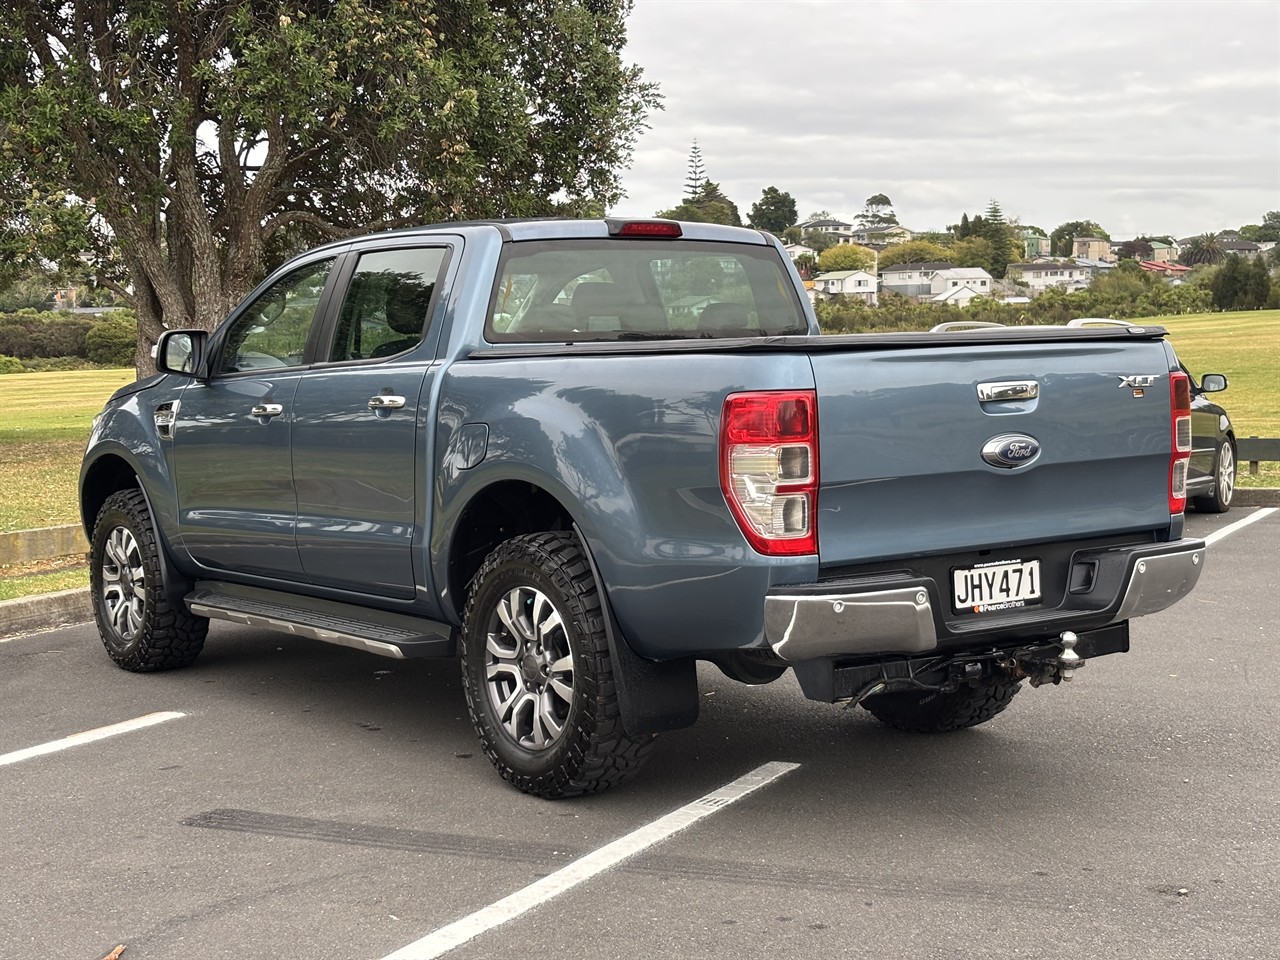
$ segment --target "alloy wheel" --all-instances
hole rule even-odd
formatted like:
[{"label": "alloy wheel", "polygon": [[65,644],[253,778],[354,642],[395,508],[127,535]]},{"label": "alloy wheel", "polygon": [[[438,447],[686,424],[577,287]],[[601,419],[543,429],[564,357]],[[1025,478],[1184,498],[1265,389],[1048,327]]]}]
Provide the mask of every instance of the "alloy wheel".
[{"label": "alloy wheel", "polygon": [[135,638],[142,626],[145,601],[145,575],[143,558],[134,534],[124,526],[116,526],[106,540],[101,566],[102,580],[102,599],[109,622],[119,637],[127,642]]},{"label": "alloy wheel", "polygon": [[563,618],[549,597],[535,587],[520,586],[506,592],[491,614],[486,637],[485,682],[494,713],[506,734],[518,745],[528,750],[542,750],[552,747],[561,738],[572,706],[574,693],[574,665]]}]

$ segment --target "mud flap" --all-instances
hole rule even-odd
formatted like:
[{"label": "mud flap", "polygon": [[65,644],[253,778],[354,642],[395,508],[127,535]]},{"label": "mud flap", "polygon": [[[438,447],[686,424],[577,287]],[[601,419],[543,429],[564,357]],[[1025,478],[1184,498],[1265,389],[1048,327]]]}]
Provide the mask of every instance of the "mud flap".
[{"label": "mud flap", "polygon": [[621,635],[597,566],[586,540],[575,523],[574,529],[589,563],[599,593],[623,725],[629,736],[637,737],[691,726],[698,718],[699,700],[695,659],[690,657],[666,661],[652,661],[637,655]]}]

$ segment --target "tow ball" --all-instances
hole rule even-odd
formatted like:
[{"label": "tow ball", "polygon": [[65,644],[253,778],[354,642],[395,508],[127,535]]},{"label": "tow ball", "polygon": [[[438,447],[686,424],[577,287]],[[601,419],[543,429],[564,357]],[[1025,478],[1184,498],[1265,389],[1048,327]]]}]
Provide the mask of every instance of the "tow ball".
[{"label": "tow ball", "polygon": [[1018,651],[998,663],[1014,679],[1027,679],[1034,688],[1046,683],[1056,684],[1073,679],[1075,671],[1083,667],[1087,662],[1074,651],[1079,638],[1073,631],[1065,631],[1060,634],[1058,644]]}]

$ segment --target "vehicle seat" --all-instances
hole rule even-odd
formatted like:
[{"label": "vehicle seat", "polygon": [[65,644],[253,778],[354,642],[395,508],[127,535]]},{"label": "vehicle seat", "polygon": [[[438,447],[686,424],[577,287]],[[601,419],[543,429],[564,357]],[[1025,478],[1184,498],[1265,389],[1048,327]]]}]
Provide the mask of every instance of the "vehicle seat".
[{"label": "vehicle seat", "polygon": [[523,339],[534,340],[554,339],[562,337],[568,339],[575,331],[577,324],[576,315],[568,304],[551,303],[532,307],[520,320],[518,327],[511,332]]},{"label": "vehicle seat", "polygon": [[717,337],[749,337],[761,335],[761,330],[750,327],[750,315],[748,309],[742,304],[726,302],[713,302],[704,307],[699,315],[697,329],[699,333]]},{"label": "vehicle seat", "polygon": [[666,315],[661,306],[629,298],[617,284],[601,282],[587,282],[579,285],[574,291],[571,303],[580,330],[601,331],[611,330],[657,332],[667,330]]},{"label": "vehicle seat", "polygon": [[401,334],[401,338],[388,341],[374,348],[368,355],[372,358],[387,357],[407,351],[417,345],[421,341],[431,290],[430,286],[424,289],[421,285],[401,282],[392,286],[388,291],[385,309],[386,323],[393,332]]}]

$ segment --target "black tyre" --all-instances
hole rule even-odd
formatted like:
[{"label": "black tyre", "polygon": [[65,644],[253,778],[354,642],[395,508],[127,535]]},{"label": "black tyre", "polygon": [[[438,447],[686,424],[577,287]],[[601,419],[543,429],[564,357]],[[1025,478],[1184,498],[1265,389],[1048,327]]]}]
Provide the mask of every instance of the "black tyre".
[{"label": "black tyre", "polygon": [[963,685],[952,693],[937,693],[926,691],[898,691],[874,695],[865,699],[861,704],[877,719],[895,729],[913,733],[941,733],[970,727],[989,721],[1005,709],[1020,689],[1020,681],[1001,678],[991,678]]},{"label": "black tyre", "polygon": [[579,543],[572,534],[546,532],[517,537],[499,546],[485,561],[471,583],[461,638],[462,679],[470,717],[483,749],[502,777],[524,792],[548,798],[559,798],[602,790],[625,781],[637,772],[652,749],[653,737],[630,738],[623,729],[598,590]]},{"label": "black tyre", "polygon": [[1236,460],[1234,447],[1229,439],[1224,438],[1215,457],[1214,466],[1214,491],[1210,494],[1192,499],[1193,505],[1199,512],[1214,513],[1223,513],[1228,511],[1233,497],[1236,480]]},{"label": "black tyre", "polygon": [[207,635],[208,620],[172,606],[167,598],[157,542],[145,498],[138,489],[114,492],[104,503],[96,519],[90,551],[91,594],[95,618],[107,653],[122,668],[138,673],[181,667],[190,664],[200,653]]}]

